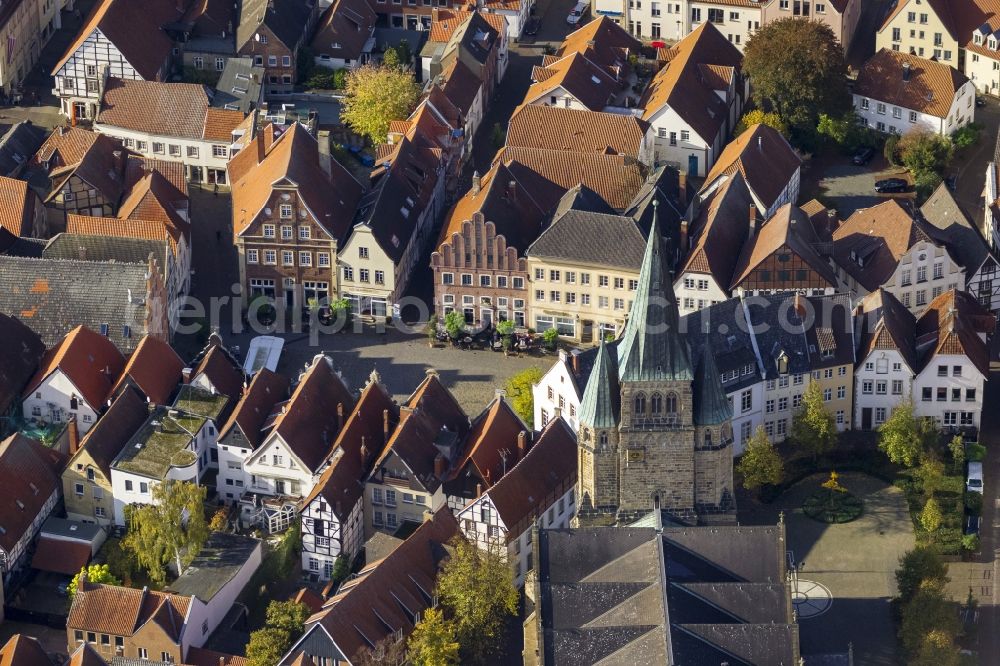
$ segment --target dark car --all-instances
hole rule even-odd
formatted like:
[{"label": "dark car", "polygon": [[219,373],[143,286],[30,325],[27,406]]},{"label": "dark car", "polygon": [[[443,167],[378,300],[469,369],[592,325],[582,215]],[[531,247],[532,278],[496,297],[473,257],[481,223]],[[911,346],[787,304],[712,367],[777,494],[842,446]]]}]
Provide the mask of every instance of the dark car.
[{"label": "dark car", "polygon": [[881,180],[875,182],[874,190],[878,193],[894,193],[905,192],[908,188],[908,184],[906,180],[899,178],[890,178]]},{"label": "dark car", "polygon": [[964,533],[968,535],[977,535],[980,533],[981,521],[981,516],[975,515],[967,515]]},{"label": "dark car", "polygon": [[853,164],[860,166],[867,164],[871,160],[875,153],[874,147],[866,147],[861,149],[853,156],[852,160]]},{"label": "dark car", "polygon": [[984,107],[986,104],[986,100],[984,97],[978,96],[975,99],[975,103],[976,107]]},{"label": "dark car", "polygon": [[949,190],[954,191],[957,186],[957,174],[949,174],[944,180],[945,185]]},{"label": "dark car", "polygon": [[528,35],[532,36],[536,35],[538,31],[540,26],[540,21],[536,18],[531,18],[525,27],[524,33]]}]

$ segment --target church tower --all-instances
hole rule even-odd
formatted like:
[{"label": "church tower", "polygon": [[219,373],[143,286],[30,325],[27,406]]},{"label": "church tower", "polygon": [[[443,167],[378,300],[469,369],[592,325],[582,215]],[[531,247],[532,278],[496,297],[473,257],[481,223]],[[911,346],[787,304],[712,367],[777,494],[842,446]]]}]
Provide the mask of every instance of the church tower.
[{"label": "church tower", "polygon": [[731,415],[711,349],[702,354],[696,375],[687,340],[682,332],[667,244],[661,237],[654,204],[654,217],[639,277],[639,284],[625,329],[614,350],[602,342],[580,404],[579,471],[580,523],[627,522],[658,508],[679,522],[696,523],[702,513],[724,512],[724,497],[731,501],[732,478]]}]

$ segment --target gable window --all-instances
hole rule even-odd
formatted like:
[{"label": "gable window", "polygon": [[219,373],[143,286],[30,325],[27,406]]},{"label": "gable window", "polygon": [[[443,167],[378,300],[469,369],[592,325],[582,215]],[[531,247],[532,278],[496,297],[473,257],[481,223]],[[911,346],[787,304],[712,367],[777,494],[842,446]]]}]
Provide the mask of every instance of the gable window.
[{"label": "gable window", "polygon": [[281,204],[279,207],[279,214],[280,218],[285,219],[289,219],[293,217],[293,207],[289,204]]}]

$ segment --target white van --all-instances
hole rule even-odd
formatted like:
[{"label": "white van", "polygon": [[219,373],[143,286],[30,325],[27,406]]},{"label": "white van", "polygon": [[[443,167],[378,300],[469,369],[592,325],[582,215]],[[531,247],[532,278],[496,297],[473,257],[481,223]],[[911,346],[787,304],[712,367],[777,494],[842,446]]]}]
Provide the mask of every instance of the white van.
[{"label": "white van", "polygon": [[983,471],[981,462],[969,462],[968,467],[968,472],[966,486],[967,492],[975,492],[983,494]]},{"label": "white van", "polygon": [[590,2],[578,2],[571,11],[566,20],[567,24],[574,26],[580,24],[589,13],[590,6]]}]

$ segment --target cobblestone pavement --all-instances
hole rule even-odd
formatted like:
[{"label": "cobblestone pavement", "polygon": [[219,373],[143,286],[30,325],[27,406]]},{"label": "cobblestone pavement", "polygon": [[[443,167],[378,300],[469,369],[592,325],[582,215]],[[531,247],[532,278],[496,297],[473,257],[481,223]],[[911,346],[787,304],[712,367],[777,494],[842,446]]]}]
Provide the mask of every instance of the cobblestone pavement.
[{"label": "cobblestone pavement", "polygon": [[912,526],[904,496],[900,490],[871,477],[854,473],[844,473],[839,479],[847,489],[865,501],[864,512],[858,520],[840,525],[825,525],[807,517],[800,511],[804,500],[819,488],[826,475],[815,475],[795,486],[770,505],[763,505],[741,497],[740,520],[743,524],[774,524],[780,511],[784,511],[787,524],[787,547],[793,562],[801,563],[800,578],[820,583],[830,591],[833,600],[829,610],[813,618],[801,618],[799,625],[803,655],[846,652],[852,642],[857,664],[888,666],[897,663],[895,629],[891,616],[889,601],[896,593],[894,574],[900,556],[914,546]]}]

